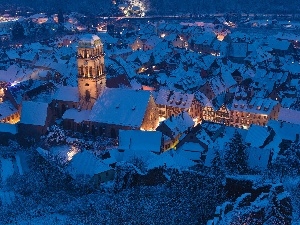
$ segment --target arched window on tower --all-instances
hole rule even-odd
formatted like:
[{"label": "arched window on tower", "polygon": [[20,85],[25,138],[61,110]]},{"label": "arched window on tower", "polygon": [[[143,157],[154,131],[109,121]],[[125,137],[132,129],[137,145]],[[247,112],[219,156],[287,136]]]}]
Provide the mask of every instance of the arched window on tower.
[{"label": "arched window on tower", "polygon": [[93,70],[91,66],[89,68],[89,75],[92,76],[93,74]]},{"label": "arched window on tower", "polygon": [[80,71],[79,75],[83,76],[84,74],[83,66],[80,66]]},{"label": "arched window on tower", "polygon": [[86,66],[85,69],[85,74],[83,75],[88,76],[88,66]]},{"label": "arched window on tower", "polygon": [[88,101],[90,100],[90,93],[87,89],[85,95],[85,100]]},{"label": "arched window on tower", "polygon": [[87,50],[85,48],[84,53],[84,58],[87,58]]},{"label": "arched window on tower", "polygon": [[104,74],[104,67],[102,63],[101,66],[101,74]]}]

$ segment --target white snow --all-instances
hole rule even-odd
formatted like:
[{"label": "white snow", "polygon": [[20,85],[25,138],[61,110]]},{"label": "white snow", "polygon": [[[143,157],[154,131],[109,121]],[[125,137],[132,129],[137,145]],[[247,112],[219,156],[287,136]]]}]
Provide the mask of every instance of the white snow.
[{"label": "white snow", "polygon": [[158,131],[150,131],[130,130],[120,130],[119,133],[119,149],[126,150],[135,150],[144,152],[146,151],[150,151],[158,153],[161,151],[162,139],[162,133]]},{"label": "white snow", "polygon": [[46,122],[47,115],[48,105],[47,103],[37,102],[27,101],[23,101],[22,106],[21,114],[21,118],[20,123],[24,124],[28,124],[35,125],[44,126]]},{"label": "white snow", "polygon": [[77,178],[78,176],[91,177],[97,174],[107,171],[111,170],[112,168],[107,165],[100,160],[92,153],[88,151],[82,151],[84,152],[77,153],[72,159],[67,167],[67,170],[73,178]]},{"label": "white snow", "polygon": [[53,98],[53,99],[58,100],[64,101],[77,102],[79,101],[79,98],[78,87],[64,86],[63,86],[59,88],[58,89],[55,94]]},{"label": "white snow", "polygon": [[79,111],[76,109],[69,109],[63,114],[62,118],[64,119],[68,119],[73,120],[75,121],[73,122],[80,123],[84,121],[88,121],[90,116],[91,111],[89,110],[83,110]]},{"label": "white snow", "polygon": [[109,89],[107,88],[102,95],[98,99],[92,109],[90,120],[95,122],[111,124],[126,126],[135,127],[141,127],[151,95],[150,91],[140,91],[127,89],[115,88],[116,89],[111,88]]},{"label": "white snow", "polygon": [[182,169],[186,169],[195,165],[197,164],[192,161],[179,155],[177,152],[170,150],[171,151],[167,151],[161,154],[156,156],[148,161],[148,169],[152,169],[154,168],[166,166],[168,168],[176,168],[181,170]]},{"label": "white snow", "polygon": [[10,158],[6,159],[4,158],[0,158],[1,166],[1,174],[2,182],[6,182],[7,178],[8,178],[14,174],[14,166],[12,160]]}]

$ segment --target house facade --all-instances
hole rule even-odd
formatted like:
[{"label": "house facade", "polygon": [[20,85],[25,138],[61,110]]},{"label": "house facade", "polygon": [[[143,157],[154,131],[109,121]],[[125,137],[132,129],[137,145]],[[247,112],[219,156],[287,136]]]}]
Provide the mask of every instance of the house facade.
[{"label": "house facade", "polygon": [[278,118],[280,107],[281,107],[279,102],[270,99],[254,98],[248,103],[243,101],[234,101],[232,106],[231,111],[230,125],[232,126],[244,128],[249,128],[251,124],[254,124],[262,126],[266,126],[269,120],[277,120]]},{"label": "house facade", "polygon": [[194,94],[189,94],[183,93],[167,90],[160,89],[156,97],[155,102],[158,108],[159,116],[162,120],[165,119],[169,118],[171,116],[175,116],[185,111],[189,113],[192,118],[196,120],[200,120],[201,116],[201,107],[199,102],[195,99]]}]

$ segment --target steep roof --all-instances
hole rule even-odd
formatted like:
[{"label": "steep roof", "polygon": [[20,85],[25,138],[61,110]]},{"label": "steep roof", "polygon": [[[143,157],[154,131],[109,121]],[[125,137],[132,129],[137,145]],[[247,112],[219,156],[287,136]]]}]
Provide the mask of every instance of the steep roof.
[{"label": "steep roof", "polygon": [[84,176],[92,177],[96,174],[97,174],[113,169],[101,161],[92,153],[88,151],[84,151],[80,153],[77,153],[72,159],[67,168],[68,173],[74,178],[76,178],[79,176]]},{"label": "steep roof", "polygon": [[282,139],[294,141],[297,139],[297,135],[300,135],[300,125],[296,124],[290,123],[274,120],[270,120],[267,125],[268,126],[274,129],[275,133],[281,137]]},{"label": "steep roof", "polygon": [[201,154],[205,149],[198,143],[190,142],[186,142],[177,150],[178,154],[183,156],[188,159],[195,161],[199,161],[201,156]]},{"label": "steep roof", "polygon": [[[190,128],[194,126],[194,122],[190,115],[186,112],[182,112],[176,116],[172,116],[161,123],[157,129],[157,130],[161,130],[164,134],[165,135],[170,136],[170,138],[176,137],[178,134],[182,134],[183,133]],[[164,126],[168,127],[172,135],[168,135],[169,132],[164,132]]]},{"label": "steep roof", "polygon": [[15,124],[4,123],[0,123],[0,133],[6,133],[17,134],[17,125]]},{"label": "steep roof", "polygon": [[22,106],[21,114],[21,118],[20,123],[25,124],[35,125],[44,126],[46,122],[48,105],[47,103],[37,102],[27,101],[23,101]]},{"label": "steep roof", "polygon": [[126,149],[133,150],[146,151],[150,151],[159,153],[161,149],[162,139],[162,133],[158,131],[150,131],[130,130],[120,130],[119,133],[119,149],[126,150]]},{"label": "steep roof", "polygon": [[185,169],[194,166],[195,164],[194,162],[184,157],[183,157],[175,151],[170,150],[154,157],[148,161],[148,169],[151,169],[163,166],[165,166],[168,168],[172,168]]},{"label": "steep roof", "polygon": [[190,108],[191,105],[194,98],[194,94],[185,94],[168,90],[160,89],[155,100],[156,104],[171,106],[179,108]]},{"label": "steep roof", "polygon": [[287,122],[300,125],[300,111],[298,111],[286,108],[281,108],[279,111],[278,120]]},{"label": "steep roof", "polygon": [[13,105],[10,101],[5,101],[1,103],[0,104],[0,119],[3,119],[17,112],[18,111]]},{"label": "steep roof", "polygon": [[253,147],[257,147],[257,148],[262,146],[267,138],[270,134],[270,131],[265,127],[253,124],[250,127],[250,128],[247,133],[247,135],[245,141],[245,142],[250,143],[251,146]]},{"label": "steep roof", "polygon": [[265,98],[261,98],[255,97],[249,102],[251,103],[245,103],[244,101],[240,101],[234,100],[232,106],[231,110],[235,110],[243,112],[247,112],[252,113],[269,115],[272,111],[273,109],[279,102],[271,99]]},{"label": "steep roof", "polygon": [[61,86],[56,92],[53,98],[53,99],[58,100],[65,101],[78,102],[79,100],[79,98],[78,87],[65,86]]},{"label": "steep roof", "polygon": [[139,128],[142,124],[151,95],[150,91],[144,91],[127,89],[115,88],[107,88],[101,96],[97,100],[91,112],[90,120],[96,122],[110,124],[125,126],[135,127]]},{"label": "steep roof", "polygon": [[72,109],[74,108],[66,110],[62,117],[64,119],[70,119],[75,121],[73,122],[79,123],[84,121],[88,121],[89,119],[90,114],[90,110],[83,110],[79,111],[76,109]]}]

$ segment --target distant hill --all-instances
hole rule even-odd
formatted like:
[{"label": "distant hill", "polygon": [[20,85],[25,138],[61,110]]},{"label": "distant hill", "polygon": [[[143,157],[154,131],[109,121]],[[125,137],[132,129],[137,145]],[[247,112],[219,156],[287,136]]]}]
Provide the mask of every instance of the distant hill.
[{"label": "distant hill", "polygon": [[[55,12],[61,9],[62,10],[66,12],[70,12],[74,11],[79,12],[89,12],[93,14],[97,14],[101,13],[106,12],[112,7],[112,2],[109,0],[60,0],[62,1],[56,0],[5,0],[5,3],[20,6],[25,6],[30,7],[34,9],[39,10],[50,12]],[[3,0],[0,0],[1,4]]]},{"label": "distant hill", "polygon": [[[300,13],[300,6],[299,1],[293,0],[242,0],[199,0],[139,0],[144,2],[147,7],[150,14],[168,14],[191,13],[197,14],[198,13],[223,12],[230,12],[275,13]],[[64,11],[91,12],[89,13],[97,14],[110,11],[113,5],[111,0],[64,0],[60,1],[56,0],[6,0],[5,3],[31,7],[35,9],[52,11],[60,9]],[[117,4],[123,2],[123,0],[116,0]],[[0,0],[1,2],[5,0]]]}]

